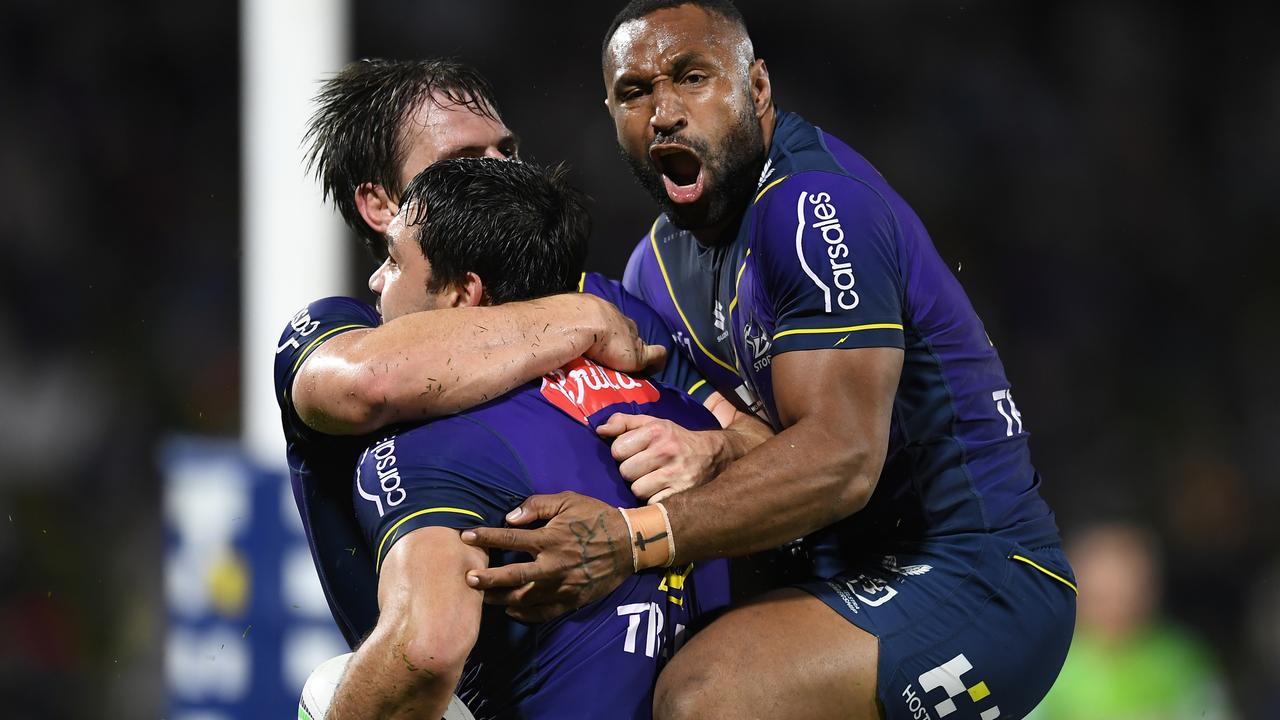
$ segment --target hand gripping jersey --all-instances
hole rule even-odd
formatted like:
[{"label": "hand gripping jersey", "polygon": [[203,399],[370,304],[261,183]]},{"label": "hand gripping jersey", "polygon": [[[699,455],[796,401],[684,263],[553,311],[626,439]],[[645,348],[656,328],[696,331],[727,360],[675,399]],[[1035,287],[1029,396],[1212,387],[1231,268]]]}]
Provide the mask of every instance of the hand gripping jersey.
[{"label": "hand gripping jersey", "polygon": [[[331,436],[311,430],[298,417],[291,398],[294,379],[306,358],[322,343],[347,331],[378,326],[382,320],[372,306],[350,298],[334,297],[314,302],[295,315],[283,332],[275,357],[275,391],[281,410],[292,487],[323,590],[337,624],[352,649],[375,626],[377,617],[376,579],[371,558],[354,520],[350,482],[357,458],[368,445],[369,438]],[[692,363],[678,352],[661,319],[645,304],[622,289],[621,284],[594,273],[586,273],[578,289],[610,301],[637,324],[640,335],[649,343],[667,346],[669,363],[654,379],[688,392],[691,398],[701,403],[712,391]]]},{"label": "hand gripping jersey", "polygon": [[[637,504],[612,457],[609,444],[594,433],[615,411],[660,416],[694,430],[719,428],[709,412],[683,392],[579,359],[498,399],[459,414],[386,435],[366,449],[357,466],[354,501],[368,547],[379,566],[398,540],[416,529],[433,525],[465,530],[476,526],[503,527],[505,514],[532,494],[571,490],[626,508]],[[665,571],[656,569],[631,576],[607,597],[546,624],[524,625],[508,618],[500,607],[485,606],[478,643],[469,657],[457,693],[478,718],[649,718],[656,673],[694,621],[728,602],[727,566],[723,560]],[[506,564],[528,558],[518,553],[494,552],[491,563]],[[582,527],[583,535],[603,532],[600,527]]]},{"label": "hand gripping jersey", "polygon": [[818,574],[838,572],[849,555],[868,543],[996,531],[1033,547],[1058,541],[1052,513],[1039,496],[1040,477],[1031,464],[1025,428],[1000,361],[964,291],[939,256],[918,217],[866,160],[835,138],[793,114],[781,111],[759,187],[732,242],[708,249],[661,216],[631,256],[623,284],[660,313],[675,336],[716,388],[780,428],[770,367],[775,355],[795,351],[896,346],[906,352],[894,408],[887,458],[873,498],[864,510],[809,539]]}]

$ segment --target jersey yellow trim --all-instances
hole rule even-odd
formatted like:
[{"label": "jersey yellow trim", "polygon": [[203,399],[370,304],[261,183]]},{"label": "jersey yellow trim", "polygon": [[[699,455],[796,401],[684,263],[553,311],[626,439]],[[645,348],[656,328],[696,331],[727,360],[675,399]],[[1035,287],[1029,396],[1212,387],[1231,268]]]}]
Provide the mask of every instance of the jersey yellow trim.
[{"label": "jersey yellow trim", "polygon": [[580,279],[577,288],[579,293],[584,292],[584,289],[586,273],[584,272],[580,275]]},{"label": "jersey yellow trim", "polygon": [[1074,592],[1078,595],[1078,590],[1077,586],[1061,576],[1047,569],[1033,561],[1021,555],[1011,555],[1010,558],[1027,564],[1038,570],[1048,576],[1066,585]]},{"label": "jersey yellow trim", "polygon": [[859,331],[881,329],[890,329],[903,330],[903,324],[887,323],[881,323],[835,328],[807,328],[787,330],[776,334],[772,340],[776,341],[781,338],[789,335],[804,334],[818,334],[844,332],[850,333]]},{"label": "jersey yellow trim", "polygon": [[306,347],[299,356],[290,372],[296,372],[303,360],[316,345],[328,337],[342,330],[366,328],[370,326],[355,324],[349,324],[334,328],[324,333],[316,338],[309,344]]},{"label": "jersey yellow trim", "polygon": [[379,572],[383,549],[388,539],[406,522],[418,516],[434,513],[454,513],[474,517],[483,521],[484,517],[473,511],[462,508],[450,507],[433,507],[416,511],[397,521],[384,535],[378,547],[378,551],[375,557],[375,572]]},{"label": "jersey yellow trim", "polygon": [[706,384],[706,380],[700,380],[687,389],[686,394],[691,395],[700,387]]},{"label": "jersey yellow trim", "polygon": [[736,374],[735,368],[711,353],[701,342],[691,326],[678,302],[656,242],[656,227],[660,218],[654,221],[650,234],[650,241],[662,275],[674,306],[682,320],[693,341],[702,352],[713,361],[727,370]]},{"label": "jersey yellow trim", "polygon": [[729,307],[731,313],[736,306],[738,301],[738,286],[739,284],[747,263],[747,258],[749,258],[751,254],[751,250],[749,247],[746,254],[744,257],[744,261],[736,275],[735,280],[735,293]]},{"label": "jersey yellow trim", "polygon": [[753,204],[758,202],[768,190],[787,179],[790,176],[784,176],[770,183],[760,190],[753,200]]}]

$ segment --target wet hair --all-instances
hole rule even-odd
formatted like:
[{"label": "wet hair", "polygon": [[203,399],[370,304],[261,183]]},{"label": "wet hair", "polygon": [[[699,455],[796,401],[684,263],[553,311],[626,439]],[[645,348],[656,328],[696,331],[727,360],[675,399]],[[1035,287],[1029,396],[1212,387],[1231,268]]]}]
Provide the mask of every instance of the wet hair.
[{"label": "wet hair", "polygon": [[404,141],[403,122],[425,101],[458,105],[490,120],[500,120],[492,88],[486,79],[473,67],[448,59],[402,61],[366,58],[349,64],[323,85],[315,100],[319,107],[310,119],[305,139],[308,169],[321,181],[325,198],[333,201],[346,223],[375,254],[385,253],[385,238],[366,223],[356,207],[354,193],[361,184],[369,182],[381,185],[393,198],[401,193],[400,171],[408,151]]},{"label": "wet hair", "polygon": [[660,10],[692,5],[728,21],[741,30],[744,36],[749,36],[744,18],[731,0],[632,0],[616,14],[606,32],[602,43],[601,54],[602,67],[607,65],[609,44],[619,27],[625,23],[640,19]]},{"label": "wet hair", "polygon": [[483,282],[485,303],[496,304],[529,299],[576,289],[583,270],[591,224],[584,195],[566,182],[564,166],[549,168],[528,163],[487,158],[458,158],[439,161],[420,172],[403,192],[400,210],[406,213],[406,237],[415,238],[432,268],[427,290],[436,293],[454,283],[464,282],[468,272],[474,272]]}]

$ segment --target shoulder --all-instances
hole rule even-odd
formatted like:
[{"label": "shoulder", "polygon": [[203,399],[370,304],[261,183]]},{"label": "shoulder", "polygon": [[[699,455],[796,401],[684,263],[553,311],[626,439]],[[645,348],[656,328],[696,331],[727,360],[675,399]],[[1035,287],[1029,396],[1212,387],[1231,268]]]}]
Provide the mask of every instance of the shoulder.
[{"label": "shoulder", "polygon": [[644,296],[643,282],[645,277],[653,271],[648,269],[655,259],[654,244],[656,233],[663,217],[659,216],[651,225],[648,232],[638,241],[629,258],[623,275],[622,286],[635,295]]},{"label": "shoulder", "polygon": [[891,205],[879,190],[866,181],[843,173],[810,170],[787,176],[764,188],[754,201],[753,210],[757,215],[756,231],[753,235],[753,253],[767,252],[775,245],[793,250],[803,237],[812,235],[831,245],[839,244],[851,235],[878,237],[888,241],[896,238],[900,232],[898,220]]},{"label": "shoulder", "polygon": [[348,297],[329,297],[312,302],[297,312],[285,323],[275,352],[275,377],[277,392],[282,397],[292,387],[293,379],[305,359],[325,341],[348,331],[376,327],[382,322],[377,311],[367,303]]},{"label": "shoulder", "polygon": [[365,468],[386,461],[386,456],[394,456],[394,463],[407,475],[436,475],[443,472],[473,481],[494,484],[512,491],[527,491],[527,474],[520,457],[506,438],[502,430],[470,411],[415,426],[401,428],[385,433],[369,445],[359,461]]}]

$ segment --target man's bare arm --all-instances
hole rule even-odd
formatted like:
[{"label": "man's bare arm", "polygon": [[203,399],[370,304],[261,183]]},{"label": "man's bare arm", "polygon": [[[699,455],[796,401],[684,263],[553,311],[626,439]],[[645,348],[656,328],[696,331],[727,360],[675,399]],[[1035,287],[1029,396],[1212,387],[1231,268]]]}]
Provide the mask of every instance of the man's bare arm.
[{"label": "man's bare arm", "polygon": [[351,331],[328,340],[307,357],[292,384],[292,402],[301,420],[314,429],[329,434],[364,434],[390,424],[445,415],[482,403],[582,355],[619,370],[636,371],[661,363],[666,356],[663,347],[646,345],[638,336],[634,324],[607,302],[590,294],[561,295],[494,307],[477,307],[421,312],[401,317],[377,328]]},{"label": "man's bare arm", "polygon": [[[868,503],[883,466],[888,443],[892,408],[903,361],[903,351],[892,347],[845,350],[816,350],[781,354],[773,360],[775,397],[784,429],[707,483],[669,498],[663,504],[668,508],[678,563],[714,557],[737,556],[777,546],[855,513]],[[535,560],[472,573],[468,581],[478,588],[518,588],[488,593],[490,601],[521,604],[507,611],[519,620],[542,621],[602,596],[618,585],[632,569],[629,532],[620,512],[597,500],[569,492],[530,498],[506,518],[512,524],[525,525],[540,519],[549,521],[540,529],[481,528],[463,535],[466,543],[495,548],[535,548]],[[589,539],[574,535],[568,526],[584,521],[600,529]],[[539,592],[523,592],[520,586],[539,580]]]},{"label": "man's bare arm", "polygon": [[337,689],[328,717],[332,720],[362,720],[368,718],[438,718],[443,715],[456,686],[466,660],[478,636],[482,606],[482,594],[467,587],[462,579],[467,571],[487,567],[487,553],[461,544],[456,529],[430,527],[414,530],[393,546],[385,559],[379,581],[380,616],[376,627],[352,658]]}]

